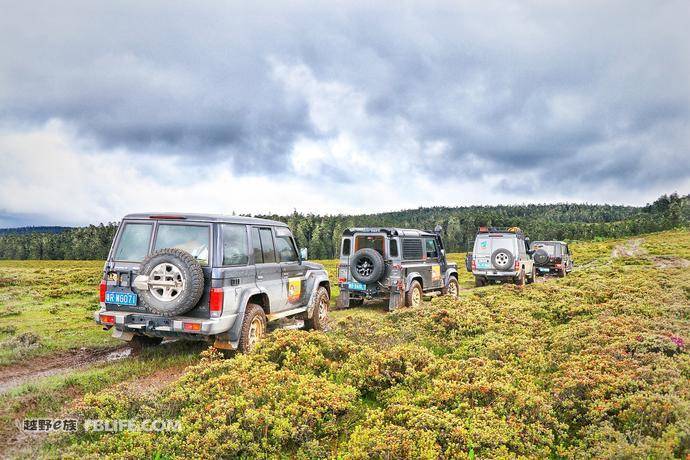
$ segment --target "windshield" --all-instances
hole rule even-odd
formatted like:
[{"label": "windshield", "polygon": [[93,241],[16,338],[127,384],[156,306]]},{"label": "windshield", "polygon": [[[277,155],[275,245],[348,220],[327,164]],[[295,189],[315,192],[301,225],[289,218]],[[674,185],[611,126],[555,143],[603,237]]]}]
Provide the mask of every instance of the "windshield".
[{"label": "windshield", "polygon": [[547,242],[534,242],[530,248],[535,251],[542,249],[550,256],[555,256],[559,254],[558,247],[560,246],[555,243]]},{"label": "windshield", "polygon": [[209,263],[209,226],[182,225],[162,224],[158,226],[154,250],[166,248],[179,248],[189,253],[199,261],[203,266]]},{"label": "windshield", "polygon": [[508,236],[498,235],[494,236],[487,234],[483,234],[476,237],[473,253],[480,255],[490,255],[498,249],[507,249],[512,253],[516,253],[516,243],[517,239],[513,236]]}]

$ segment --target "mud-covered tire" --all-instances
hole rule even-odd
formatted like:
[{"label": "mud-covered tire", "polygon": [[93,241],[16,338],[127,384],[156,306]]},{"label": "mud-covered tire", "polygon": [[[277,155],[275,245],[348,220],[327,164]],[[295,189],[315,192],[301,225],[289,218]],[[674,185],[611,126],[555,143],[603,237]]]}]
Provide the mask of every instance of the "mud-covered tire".
[{"label": "mud-covered tire", "polygon": [[531,284],[535,282],[536,278],[536,268],[533,263],[530,276],[526,279],[527,284]]},{"label": "mud-covered tire", "polygon": [[376,282],[384,275],[385,269],[385,262],[383,256],[376,250],[369,248],[364,248],[357,251],[352,257],[350,264],[350,271],[354,279],[361,283],[368,284]]},{"label": "mud-covered tire", "polygon": [[446,289],[446,295],[456,299],[460,296],[459,295],[460,288],[458,280],[453,276],[452,275],[449,279],[447,288]]},{"label": "mud-covered tire", "polygon": [[566,276],[567,272],[564,266],[563,268],[559,269],[557,273],[557,276],[560,278],[562,278]]},{"label": "mud-covered tire", "polygon": [[149,348],[157,346],[161,344],[163,340],[163,337],[155,337],[139,335],[135,335],[129,343],[129,346],[136,352],[146,348]]},{"label": "mud-covered tire", "polygon": [[539,266],[545,266],[548,264],[549,260],[549,256],[547,252],[543,249],[539,249],[533,253],[532,257],[535,264]]},{"label": "mud-covered tire", "polygon": [[262,338],[265,337],[267,320],[264,312],[261,306],[255,304],[249,303],[246,308],[240,333],[240,336],[238,346],[238,351],[245,353],[249,353]]},{"label": "mud-covered tire", "polygon": [[423,292],[421,284],[416,280],[411,283],[409,290],[405,293],[405,302],[406,306],[411,307],[417,307],[421,306],[423,297]]},{"label": "mud-covered tire", "polygon": [[482,287],[486,285],[487,284],[487,280],[486,279],[482,277],[476,276],[475,279],[475,286],[478,287]]},{"label": "mud-covered tire", "polygon": [[149,283],[155,283],[153,276],[160,277],[160,267],[164,267],[164,278],[167,273],[172,273],[171,278],[180,279],[182,284],[170,300],[164,300],[166,293],[163,288],[159,288],[154,284],[149,284],[149,289],[145,290],[135,289],[142,304],[150,311],[159,315],[168,317],[182,314],[194,308],[203,294],[204,288],[204,274],[198,261],[190,254],[183,250],[175,248],[166,248],[154,252],[145,258],[142,262],[139,274],[149,276]]},{"label": "mud-covered tire", "polygon": [[505,271],[511,269],[515,260],[514,256],[509,250],[501,248],[494,251],[491,256],[490,260],[494,268],[498,270]]},{"label": "mud-covered tire", "polygon": [[[329,320],[328,313],[330,302],[330,297],[326,288],[321,286],[317,289],[314,308],[311,318],[306,318],[304,321],[304,326],[306,330],[310,330],[327,331],[329,327]],[[352,306],[352,298],[350,302]]]}]

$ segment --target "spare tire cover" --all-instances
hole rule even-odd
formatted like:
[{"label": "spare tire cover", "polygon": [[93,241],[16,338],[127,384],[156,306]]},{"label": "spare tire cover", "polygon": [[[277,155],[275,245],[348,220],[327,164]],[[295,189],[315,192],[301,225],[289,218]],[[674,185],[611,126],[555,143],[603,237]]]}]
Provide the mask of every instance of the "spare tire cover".
[{"label": "spare tire cover", "polygon": [[376,250],[369,248],[364,248],[359,250],[352,256],[350,264],[350,270],[354,279],[362,283],[368,284],[378,281],[384,275],[385,267],[385,262],[383,256]]},{"label": "spare tire cover", "polygon": [[547,252],[543,249],[539,249],[533,253],[533,259],[536,265],[541,266],[548,264],[549,260],[549,256]]},{"label": "spare tire cover", "polygon": [[153,252],[142,261],[139,274],[148,277],[148,289],[136,289],[142,304],[152,312],[164,316],[175,316],[186,312],[194,308],[201,298],[204,288],[204,278],[202,269],[198,261],[190,254],[183,250],[175,248],[166,248]]},{"label": "spare tire cover", "polygon": [[512,270],[514,261],[514,256],[509,250],[505,249],[497,249],[492,253],[491,258],[492,265],[498,270],[507,271]]}]

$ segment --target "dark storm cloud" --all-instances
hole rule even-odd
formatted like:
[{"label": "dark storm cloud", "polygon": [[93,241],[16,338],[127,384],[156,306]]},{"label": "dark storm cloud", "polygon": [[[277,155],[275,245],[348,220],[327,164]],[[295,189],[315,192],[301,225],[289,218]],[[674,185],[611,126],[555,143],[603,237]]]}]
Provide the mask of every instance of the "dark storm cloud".
[{"label": "dark storm cloud", "polygon": [[[265,3],[254,6],[222,3],[131,2],[127,3],[62,2],[39,6],[28,1],[4,6],[0,25],[6,38],[0,42],[0,115],[5,121],[41,123],[57,117],[73,124],[81,135],[106,147],[124,147],[143,154],[179,153],[203,163],[229,157],[240,172],[285,173],[292,148],[299,138],[317,139],[338,134],[319,132],[310,119],[308,101],[275,76],[272,59],[288,65],[304,65],[318,81],[341,83],[364,95],[371,126],[354,132],[372,151],[395,142],[386,120],[400,120],[410,127],[420,144],[442,142],[447,146],[440,161],[425,163],[426,174],[480,179],[493,174],[529,173],[546,181],[559,161],[569,175],[563,186],[571,190],[594,183],[612,182],[621,188],[688,178],[690,167],[690,36],[686,25],[690,15],[685,1],[557,4],[550,2],[407,3],[372,6],[364,3],[292,4]],[[331,180],[355,181],[346,166],[327,164],[320,168]],[[412,161],[426,161],[422,150]]]}]

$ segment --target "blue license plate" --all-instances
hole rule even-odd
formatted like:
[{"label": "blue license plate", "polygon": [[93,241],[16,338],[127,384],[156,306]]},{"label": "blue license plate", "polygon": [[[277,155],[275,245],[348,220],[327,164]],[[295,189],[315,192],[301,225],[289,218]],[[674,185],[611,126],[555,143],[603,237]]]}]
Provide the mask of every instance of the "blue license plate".
[{"label": "blue license plate", "polygon": [[476,265],[478,269],[489,269],[490,267],[490,263],[488,262],[480,262],[482,261],[476,263]]},{"label": "blue license plate", "polygon": [[137,306],[137,295],[133,293],[127,293],[111,291],[107,291],[105,297],[105,302],[115,304],[129,306]]},{"label": "blue license plate", "polygon": [[539,270],[542,272],[548,272],[551,270],[548,268],[541,268],[540,266]]},{"label": "blue license plate", "polygon": [[366,290],[366,285],[363,283],[350,282],[348,283],[347,284],[349,289],[351,290],[355,290],[362,291]]}]

